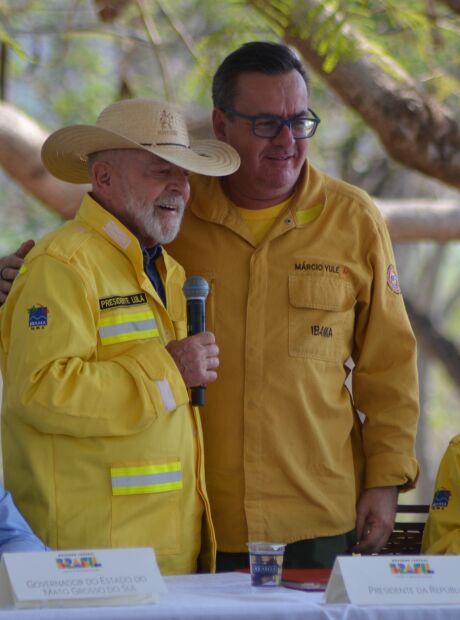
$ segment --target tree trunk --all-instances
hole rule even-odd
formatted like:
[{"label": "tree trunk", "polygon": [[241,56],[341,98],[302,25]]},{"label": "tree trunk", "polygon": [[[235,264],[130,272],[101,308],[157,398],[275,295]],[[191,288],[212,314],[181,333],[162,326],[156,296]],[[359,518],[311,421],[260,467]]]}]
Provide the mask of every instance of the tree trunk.
[{"label": "tree trunk", "polygon": [[460,351],[456,344],[444,337],[435,327],[428,316],[417,310],[406,296],[405,303],[412,326],[417,337],[417,342],[422,346],[429,356],[442,362],[442,363],[459,391],[460,389]]},{"label": "tree trunk", "polygon": [[16,182],[42,202],[49,209],[58,213],[65,218],[71,218],[77,209],[84,191],[89,187],[87,186],[79,186],[60,181],[47,172],[41,163],[40,152],[42,145],[48,134],[45,130],[39,127],[35,121],[16,108],[0,101],[0,165]]}]

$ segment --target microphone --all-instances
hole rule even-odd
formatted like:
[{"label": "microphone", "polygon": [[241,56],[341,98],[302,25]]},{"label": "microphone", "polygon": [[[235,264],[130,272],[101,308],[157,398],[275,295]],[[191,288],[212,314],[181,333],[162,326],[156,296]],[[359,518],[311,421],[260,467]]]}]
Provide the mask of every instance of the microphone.
[{"label": "microphone", "polygon": [[[207,281],[203,278],[199,276],[190,276],[183,285],[183,292],[186,298],[187,314],[187,335],[191,336],[206,330],[205,321],[205,302],[209,292],[209,286]],[[191,401],[193,405],[202,406],[205,401],[205,386],[197,386],[191,388]]]}]

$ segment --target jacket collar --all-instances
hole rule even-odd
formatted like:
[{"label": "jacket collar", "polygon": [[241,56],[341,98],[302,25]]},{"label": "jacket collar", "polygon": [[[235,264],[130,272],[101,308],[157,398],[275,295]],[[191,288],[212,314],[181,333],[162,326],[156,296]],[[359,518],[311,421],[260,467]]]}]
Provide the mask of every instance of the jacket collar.
[{"label": "jacket collar", "polygon": [[[322,174],[306,161],[300,176],[295,190],[288,202],[282,216],[267,238],[271,238],[292,228],[305,226],[318,217],[326,204],[326,193]],[[225,226],[233,230],[243,237],[248,238],[246,225],[238,213],[233,202],[225,195],[220,178],[196,176],[191,178],[192,196],[189,206],[192,213],[200,219]]]}]

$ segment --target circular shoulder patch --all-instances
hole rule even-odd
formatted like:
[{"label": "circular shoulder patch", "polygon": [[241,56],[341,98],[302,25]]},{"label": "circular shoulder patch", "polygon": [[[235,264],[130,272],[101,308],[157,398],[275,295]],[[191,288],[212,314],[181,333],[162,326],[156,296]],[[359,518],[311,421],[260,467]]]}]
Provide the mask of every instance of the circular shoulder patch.
[{"label": "circular shoulder patch", "polygon": [[399,284],[399,279],[394,266],[390,264],[387,269],[387,285],[394,293],[399,294],[401,293],[400,282]]}]

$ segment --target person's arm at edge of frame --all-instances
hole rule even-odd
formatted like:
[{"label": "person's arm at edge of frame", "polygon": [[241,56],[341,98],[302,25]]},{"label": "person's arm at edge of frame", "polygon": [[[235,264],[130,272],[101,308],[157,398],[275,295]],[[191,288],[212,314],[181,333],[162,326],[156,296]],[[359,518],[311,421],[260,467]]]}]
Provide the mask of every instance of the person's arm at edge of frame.
[{"label": "person's arm at edge of frame", "polygon": [[423,536],[421,553],[429,555],[447,554],[460,555],[460,496],[458,490],[460,486],[460,434],[451,439],[441,460],[436,477],[430,509]]},{"label": "person's arm at edge of frame", "polygon": [[5,491],[0,485],[0,556],[4,553],[46,551],[50,549],[35,535],[30,527],[14,504],[13,500],[9,492]]}]

